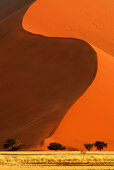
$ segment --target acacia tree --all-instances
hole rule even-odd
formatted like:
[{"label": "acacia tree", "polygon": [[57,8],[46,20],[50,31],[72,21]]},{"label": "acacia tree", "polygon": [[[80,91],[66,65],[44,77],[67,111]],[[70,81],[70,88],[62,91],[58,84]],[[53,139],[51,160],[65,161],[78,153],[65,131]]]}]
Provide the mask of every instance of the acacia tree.
[{"label": "acacia tree", "polygon": [[84,144],[85,148],[89,151],[92,149],[94,144],[90,143],[86,143],[88,144]]},{"label": "acacia tree", "polygon": [[56,150],[54,151],[59,150],[65,150],[67,148],[63,146],[59,143],[53,142],[54,143],[50,143],[49,146],[46,147],[50,150]]},{"label": "acacia tree", "polygon": [[6,140],[6,141],[4,145],[3,144],[3,149],[11,149],[13,151],[18,149],[19,143],[16,143],[18,142],[14,139],[10,139]]},{"label": "acacia tree", "polygon": [[94,144],[94,146],[98,149],[96,150],[101,150],[99,151],[103,150],[104,147],[107,147],[107,143],[106,143],[102,141],[96,141]]}]

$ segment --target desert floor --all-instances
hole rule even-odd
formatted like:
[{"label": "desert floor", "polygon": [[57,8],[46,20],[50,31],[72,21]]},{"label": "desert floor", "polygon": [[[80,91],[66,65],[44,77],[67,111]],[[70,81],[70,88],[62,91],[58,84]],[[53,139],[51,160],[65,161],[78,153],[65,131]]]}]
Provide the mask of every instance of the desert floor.
[{"label": "desert floor", "polygon": [[[88,170],[104,170],[113,169],[114,163],[114,152],[104,152],[106,151],[98,152],[88,152],[84,153],[75,151],[69,152],[61,152],[55,151],[57,152],[0,152],[0,166],[0,170],[21,170],[19,169],[25,170],[29,170],[27,169],[34,170],[40,169],[43,170],[43,169],[50,170],[79,170],[85,169]],[[38,160],[41,158],[42,158],[50,160],[54,159],[54,161],[61,160],[63,159],[65,162],[65,158],[66,159],[70,160],[68,161],[67,165],[62,165],[62,163],[61,162],[58,166],[57,163],[57,162],[53,165],[46,162],[42,162],[44,163],[43,164],[35,163],[34,161]],[[70,165],[75,157],[76,159],[77,157],[81,159],[81,162],[74,165]],[[95,164],[91,165],[90,157],[91,158],[95,161],[92,162]],[[29,162],[23,162],[24,159],[32,161],[31,163]],[[4,162],[1,162],[1,161],[4,157],[5,158]],[[87,163],[88,164],[83,165],[83,163]],[[110,164],[108,163],[109,161],[110,159]],[[100,160],[101,159],[103,160]],[[88,160],[88,163],[87,162]]]}]

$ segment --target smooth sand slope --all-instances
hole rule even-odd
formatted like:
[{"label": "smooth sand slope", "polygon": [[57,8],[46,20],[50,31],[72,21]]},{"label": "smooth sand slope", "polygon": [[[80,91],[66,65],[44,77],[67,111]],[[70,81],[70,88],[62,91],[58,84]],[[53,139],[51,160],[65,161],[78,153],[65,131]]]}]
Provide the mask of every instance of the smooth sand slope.
[{"label": "smooth sand slope", "polygon": [[54,37],[72,37],[81,38],[92,44],[93,44],[104,51],[114,56],[114,0],[37,0],[29,9],[24,18],[23,25],[24,28],[29,31],[38,34]]},{"label": "smooth sand slope", "polygon": [[5,18],[7,18],[11,15],[16,12],[20,9],[29,4],[32,2],[36,1],[34,0],[0,0],[0,21],[4,19]]},{"label": "smooth sand slope", "polygon": [[43,36],[33,34],[26,31],[22,28],[22,19],[27,8],[23,4],[23,9],[6,19],[0,23],[0,92],[0,149],[2,149],[3,144],[5,140],[12,137],[13,138],[19,139],[22,143],[21,149],[27,150],[30,149],[38,149],[38,145],[41,145],[45,139],[52,135],[57,128],[62,119],[67,112],[71,107],[87,89],[93,81],[97,71],[97,57],[96,53],[90,45],[84,41],[71,38],[50,38]]},{"label": "smooth sand slope", "polygon": [[114,127],[114,106],[113,108],[114,100],[114,60],[111,56],[96,48],[96,50],[98,54],[98,72],[96,78],[94,82],[85,93],[72,107],[68,112],[55,133],[52,137],[45,142],[45,146],[50,142],[54,141],[62,143],[67,146],[70,146],[71,148],[84,149],[83,144],[86,143],[93,142],[97,140],[105,141],[109,144],[107,150],[114,150],[114,135],[113,131]]},{"label": "smooth sand slope", "polygon": [[27,30],[31,32],[48,36],[64,37],[68,37],[83,38],[101,49],[94,47],[98,54],[98,71],[97,76],[94,82],[85,93],[72,107],[67,113],[57,130],[51,138],[46,140],[45,145],[51,141],[55,141],[60,142],[68,146],[77,148],[78,149],[83,149],[83,143],[89,142],[93,142],[96,140],[103,140],[107,142],[109,146],[108,149],[110,150],[114,150],[114,135],[113,131],[114,127],[114,109],[113,105],[114,101],[114,57],[102,51],[106,51],[111,54],[114,54],[114,47],[113,49],[114,41],[114,31],[113,12],[114,0],[97,0],[93,1],[89,0],[82,1],[68,0],[69,1],[61,0],[41,0],[36,2],[31,6],[25,15],[23,22],[23,27]]}]

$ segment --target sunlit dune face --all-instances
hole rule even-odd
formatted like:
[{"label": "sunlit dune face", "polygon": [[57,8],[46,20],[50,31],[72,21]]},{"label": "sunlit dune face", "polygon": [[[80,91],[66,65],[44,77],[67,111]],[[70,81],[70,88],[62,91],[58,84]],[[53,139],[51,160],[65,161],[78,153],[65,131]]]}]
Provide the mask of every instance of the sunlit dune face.
[{"label": "sunlit dune face", "polygon": [[77,2],[76,0],[40,0],[35,2],[27,12],[24,17],[23,24],[24,29],[33,33],[40,34],[48,36],[82,38],[103,50],[99,50],[98,48],[94,47],[98,54],[98,70],[96,78],[93,83],[85,93],[72,107],[66,114],[60,125],[52,137],[46,140],[45,145],[51,141],[57,141],[69,146],[75,147],[78,149],[83,149],[83,144],[89,142],[95,142],[95,140],[102,140],[108,142],[108,150],[114,150],[114,135],[113,131],[114,127],[114,119],[113,121],[114,113],[114,106],[113,108],[114,100],[114,60],[113,56],[109,55],[105,52],[112,54],[114,54],[113,44],[114,42],[114,34],[113,30],[114,26],[113,18],[114,14],[113,10],[114,2],[113,0],[95,0],[97,1],[87,0],[83,1],[81,0]]},{"label": "sunlit dune face", "polygon": [[97,140],[105,141],[109,144],[107,150],[114,150],[114,135],[113,131],[114,127],[114,106],[113,108],[114,98],[114,59],[109,55],[96,48],[99,58],[99,66],[97,75],[95,80],[88,90],[86,92],[72,107],[68,112],[57,130],[54,135],[45,142],[45,145],[51,141],[55,141],[60,142],[67,146],[67,145],[70,146],[74,147],[78,149],[84,149],[83,144],[86,143],[91,142],[91,143],[96,141]]},{"label": "sunlit dune face", "polygon": [[23,27],[27,30],[33,33],[49,36],[56,37],[60,36],[65,37],[71,37],[82,38],[95,45],[102,49],[111,54],[114,54],[114,50],[113,46],[114,42],[114,21],[113,23],[114,9],[113,11],[114,1],[112,0],[82,0],[78,1],[74,0],[42,0],[38,0],[32,5],[26,13],[24,18],[23,21]]}]

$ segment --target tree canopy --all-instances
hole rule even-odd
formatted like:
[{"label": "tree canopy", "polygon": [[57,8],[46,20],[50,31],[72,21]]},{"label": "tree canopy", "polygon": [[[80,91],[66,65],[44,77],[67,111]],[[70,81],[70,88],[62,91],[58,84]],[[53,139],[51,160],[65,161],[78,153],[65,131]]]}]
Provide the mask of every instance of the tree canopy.
[{"label": "tree canopy", "polygon": [[98,149],[96,150],[101,150],[99,151],[103,150],[104,147],[107,147],[107,143],[106,143],[102,141],[96,141],[94,144],[94,146]]},{"label": "tree canopy", "polygon": [[13,151],[18,149],[20,144],[19,142],[18,142],[14,139],[7,139],[4,145],[3,144],[3,149],[9,149]]},{"label": "tree canopy", "polygon": [[94,144],[90,143],[86,143],[88,144],[84,144],[85,148],[89,151],[92,149]]},{"label": "tree canopy", "polygon": [[51,142],[47,148],[50,150],[56,150],[54,151],[59,150],[65,150],[67,148],[63,146],[59,143],[53,142],[52,144]]}]

